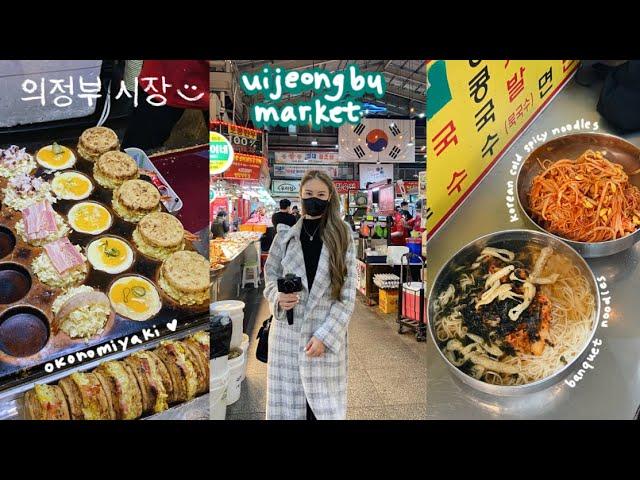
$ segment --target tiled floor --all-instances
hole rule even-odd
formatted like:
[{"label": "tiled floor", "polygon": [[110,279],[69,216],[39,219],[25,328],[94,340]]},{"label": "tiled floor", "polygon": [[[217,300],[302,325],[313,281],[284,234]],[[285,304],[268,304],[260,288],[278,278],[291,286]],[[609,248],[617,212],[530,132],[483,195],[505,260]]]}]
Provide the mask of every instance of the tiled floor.
[{"label": "tiled floor", "polygon": [[[413,333],[398,334],[394,315],[383,315],[376,306],[367,308],[362,301],[362,296],[358,295],[355,311],[350,323],[349,338],[348,419],[426,419],[426,350],[424,342],[417,342]],[[246,291],[243,299],[246,303],[245,328],[251,339],[246,378],[242,386],[241,398],[227,409],[227,420],[252,420],[265,418],[266,392],[266,365],[255,359],[255,336],[263,320],[269,316],[268,307],[262,299],[261,291]]]}]

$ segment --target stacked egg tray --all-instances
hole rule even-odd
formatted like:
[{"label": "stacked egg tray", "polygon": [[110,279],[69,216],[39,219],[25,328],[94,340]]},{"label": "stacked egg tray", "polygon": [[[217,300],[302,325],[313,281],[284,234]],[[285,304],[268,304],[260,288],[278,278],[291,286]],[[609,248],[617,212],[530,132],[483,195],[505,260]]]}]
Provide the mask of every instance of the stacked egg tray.
[{"label": "stacked egg tray", "polygon": [[[52,328],[54,316],[51,309],[53,301],[62,293],[62,289],[52,287],[40,282],[31,269],[31,263],[45,249],[27,245],[16,232],[15,225],[22,218],[22,214],[3,204],[0,207],[0,392],[48,375],[44,365],[57,359],[84,351],[95,350],[98,346],[108,344],[116,345],[114,340],[136,334],[148,329],[159,338],[198,324],[206,325],[208,320],[208,304],[191,307],[183,307],[166,295],[158,284],[161,262],[150,258],[138,251],[131,237],[136,225],[125,221],[116,214],[111,206],[112,191],[102,187],[92,178],[93,163],[83,159],[74,151],[77,161],[72,169],[85,174],[92,182],[93,190],[90,196],[82,200],[59,200],[51,206],[68,222],[67,214],[71,207],[78,202],[94,201],[103,205],[111,213],[112,222],[110,228],[98,235],[89,235],[70,230],[68,237],[71,243],[80,246],[86,258],[86,246],[96,238],[105,235],[120,237],[132,248],[134,261],[127,271],[114,275],[93,269],[88,261],[88,275],[83,283],[107,294],[112,283],[123,276],[141,275],[154,284],[162,302],[162,307],[158,314],[145,321],[133,321],[116,314],[111,316],[101,334],[87,339],[72,338],[60,330],[55,335]],[[50,181],[54,175],[38,167],[34,175]],[[7,185],[7,179],[0,177],[0,199],[4,198],[2,191]],[[166,206],[169,202],[177,203],[174,197],[167,202],[161,202],[162,211],[167,211]],[[194,245],[186,239],[186,249],[195,250]],[[140,179],[150,181],[149,177],[141,174]],[[69,365],[61,368],[72,369],[78,365]]]}]

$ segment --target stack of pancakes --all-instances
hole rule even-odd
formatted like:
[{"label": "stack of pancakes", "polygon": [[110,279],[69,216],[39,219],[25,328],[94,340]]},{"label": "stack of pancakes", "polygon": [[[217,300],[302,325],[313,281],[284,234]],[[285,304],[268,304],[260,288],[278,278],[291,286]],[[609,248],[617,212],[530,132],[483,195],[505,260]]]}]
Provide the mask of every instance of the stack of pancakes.
[{"label": "stack of pancakes", "polygon": [[154,212],[145,216],[138,224],[132,235],[132,237],[138,249],[146,255],[157,260],[165,260],[173,253],[184,249],[185,245],[184,237],[185,233],[182,223],[177,218],[170,214],[162,212]]},{"label": "stack of pancakes", "polygon": [[137,163],[132,157],[125,153],[120,151],[108,151],[100,156],[94,165],[93,172],[93,176],[97,183],[106,188],[110,189],[114,189],[120,186],[125,181],[139,178],[139,171]]},{"label": "stack of pancakes", "polygon": [[124,181],[119,187],[115,189],[113,194],[112,205],[114,209],[124,220],[135,223],[139,222],[147,214],[160,210],[160,204],[161,196],[158,190],[152,183],[141,180],[136,179]]},{"label": "stack of pancakes", "polygon": [[210,287],[209,264],[206,258],[193,251],[178,251],[170,255],[162,264],[158,281],[159,285],[168,296],[183,306],[200,305],[209,302],[210,294],[209,287]]},{"label": "stack of pancakes", "polygon": [[118,150],[120,145],[118,137],[114,131],[106,127],[94,127],[86,130],[81,134],[77,148],[78,154],[85,159],[94,162],[98,160],[101,155],[109,151]]}]

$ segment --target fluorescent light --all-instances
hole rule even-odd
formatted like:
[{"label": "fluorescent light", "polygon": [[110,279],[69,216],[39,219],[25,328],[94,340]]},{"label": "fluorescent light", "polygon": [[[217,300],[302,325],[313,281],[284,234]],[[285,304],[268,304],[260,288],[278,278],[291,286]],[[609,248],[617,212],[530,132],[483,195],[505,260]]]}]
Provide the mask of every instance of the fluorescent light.
[{"label": "fluorescent light", "polygon": [[418,118],[423,118],[425,117],[425,113],[423,112],[421,112],[418,116],[420,117]]},{"label": "fluorescent light", "polygon": [[315,139],[314,138],[311,142],[312,147],[313,146],[317,146],[318,144],[317,140]]},{"label": "fluorescent light", "polygon": [[406,146],[410,147],[414,145],[413,142],[410,142],[406,144],[408,145]]}]

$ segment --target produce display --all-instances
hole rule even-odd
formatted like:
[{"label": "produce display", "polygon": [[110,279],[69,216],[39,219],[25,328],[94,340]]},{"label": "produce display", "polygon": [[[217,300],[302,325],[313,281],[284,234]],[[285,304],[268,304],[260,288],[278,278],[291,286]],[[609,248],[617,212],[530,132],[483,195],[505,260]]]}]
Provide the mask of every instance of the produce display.
[{"label": "produce display", "polygon": [[56,385],[38,384],[24,395],[24,411],[27,419],[42,420],[131,420],[166,410],[170,405],[185,402],[207,392],[209,387],[209,333],[201,331],[185,339],[177,341],[170,340],[161,342],[155,350],[136,352],[124,359],[104,362],[91,372],[75,372],[59,381]]},{"label": "produce display", "polygon": [[[33,155],[16,146],[0,150],[0,187],[2,207],[0,225],[0,281],[8,287],[0,290],[0,387],[10,380],[27,380],[31,372],[56,358],[175,319],[182,323],[200,320],[208,310],[210,284],[206,258],[194,251],[194,235],[186,231],[176,217],[166,212],[155,172],[139,168],[136,160],[120,150],[117,135],[107,127],[96,127],[82,133],[77,149],[52,143],[41,148]],[[75,376],[76,381],[63,383],[60,387],[67,394],[95,386],[95,377]],[[39,394],[59,398],[59,390],[50,389]],[[103,412],[104,402],[94,404],[95,412]],[[70,405],[73,418],[76,405]],[[103,377],[116,371],[110,369]]]}]

